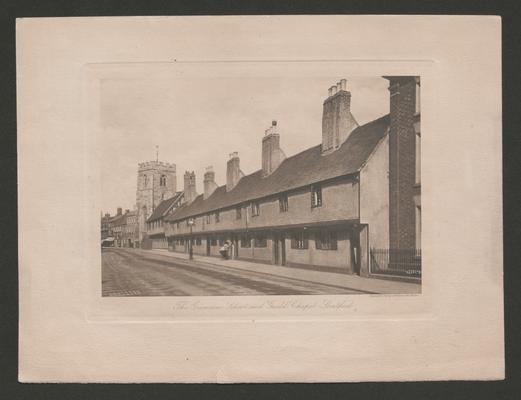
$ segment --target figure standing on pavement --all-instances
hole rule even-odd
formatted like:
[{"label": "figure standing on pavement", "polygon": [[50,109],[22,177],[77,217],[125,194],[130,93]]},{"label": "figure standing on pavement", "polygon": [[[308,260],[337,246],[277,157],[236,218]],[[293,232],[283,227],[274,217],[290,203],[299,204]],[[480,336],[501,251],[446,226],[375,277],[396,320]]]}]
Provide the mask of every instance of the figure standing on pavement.
[{"label": "figure standing on pavement", "polygon": [[228,259],[228,255],[229,249],[230,246],[228,241],[226,241],[222,247],[221,246],[220,253],[224,259]]}]

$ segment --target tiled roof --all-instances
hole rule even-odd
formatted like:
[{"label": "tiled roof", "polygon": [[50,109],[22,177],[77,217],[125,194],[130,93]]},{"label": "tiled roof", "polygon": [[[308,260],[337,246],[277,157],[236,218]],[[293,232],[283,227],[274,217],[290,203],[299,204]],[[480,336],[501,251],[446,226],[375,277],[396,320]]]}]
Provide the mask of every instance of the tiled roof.
[{"label": "tiled roof", "polygon": [[262,169],[240,179],[239,183],[230,191],[226,192],[226,185],[220,186],[206,201],[201,194],[190,204],[180,207],[172,214],[165,218],[165,220],[174,221],[220,209],[294,189],[329,179],[354,173],[360,170],[377,144],[386,134],[389,124],[389,116],[387,115],[356,128],[345,142],[336,151],[322,155],[321,150],[321,145],[314,146],[284,160],[274,172],[266,177],[262,177]]},{"label": "tiled roof", "polygon": [[113,226],[118,226],[125,225],[126,223],[126,215],[124,214],[122,215],[118,215],[114,216],[110,222],[111,222]]},{"label": "tiled roof", "polygon": [[152,214],[147,220],[147,222],[151,222],[160,218],[164,216],[169,210],[172,205],[179,200],[183,194],[183,191],[178,191],[180,192],[176,192],[174,196],[168,199],[162,201],[154,210]]}]

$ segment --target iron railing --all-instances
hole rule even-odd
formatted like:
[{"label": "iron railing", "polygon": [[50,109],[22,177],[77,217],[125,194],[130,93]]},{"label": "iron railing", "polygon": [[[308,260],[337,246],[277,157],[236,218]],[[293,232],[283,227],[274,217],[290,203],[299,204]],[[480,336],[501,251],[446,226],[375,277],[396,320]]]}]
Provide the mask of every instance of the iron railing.
[{"label": "iron railing", "polygon": [[421,279],[421,249],[370,249],[370,273],[373,274],[389,275],[393,276],[406,277]]}]

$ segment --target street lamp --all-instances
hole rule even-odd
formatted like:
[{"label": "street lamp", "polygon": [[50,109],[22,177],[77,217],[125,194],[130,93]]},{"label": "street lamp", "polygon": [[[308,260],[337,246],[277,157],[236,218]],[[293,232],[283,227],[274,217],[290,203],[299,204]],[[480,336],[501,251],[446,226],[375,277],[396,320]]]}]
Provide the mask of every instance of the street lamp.
[{"label": "street lamp", "polygon": [[194,223],[193,217],[188,220],[188,224],[190,228],[189,248],[189,259],[192,260],[193,260],[193,256],[192,237],[192,231]]}]

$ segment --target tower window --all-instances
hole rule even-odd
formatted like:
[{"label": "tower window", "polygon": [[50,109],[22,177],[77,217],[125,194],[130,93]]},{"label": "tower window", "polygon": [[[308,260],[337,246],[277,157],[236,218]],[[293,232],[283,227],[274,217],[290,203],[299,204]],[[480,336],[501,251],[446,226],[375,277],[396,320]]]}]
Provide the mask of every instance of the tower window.
[{"label": "tower window", "polygon": [[160,180],[160,186],[166,186],[166,175],[161,175]]},{"label": "tower window", "polygon": [[148,178],[146,174],[144,175],[143,176],[143,186],[146,187],[148,183]]}]

